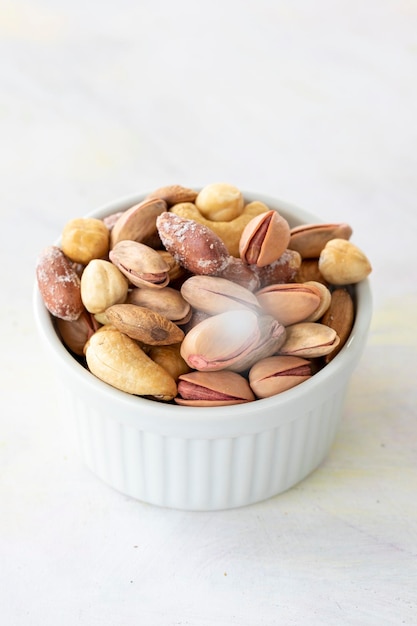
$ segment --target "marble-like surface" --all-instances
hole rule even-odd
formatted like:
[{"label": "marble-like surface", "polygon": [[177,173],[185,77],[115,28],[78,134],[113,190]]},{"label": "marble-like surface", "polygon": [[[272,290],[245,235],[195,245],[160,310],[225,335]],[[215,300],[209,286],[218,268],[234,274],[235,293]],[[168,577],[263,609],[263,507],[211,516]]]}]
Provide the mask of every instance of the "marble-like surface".
[{"label": "marble-like surface", "polygon": [[[364,2],[317,0],[194,3],[190,0],[101,3],[96,0],[0,0],[0,211],[1,297],[0,532],[0,622],[8,626],[30,626],[231,625],[319,624],[396,625],[417,623],[417,398],[415,381],[417,298],[415,271],[417,260],[417,4],[411,0],[371,0]],[[329,221],[349,221],[354,229],[354,241],[371,257],[374,315],[368,345],[351,382],[343,420],[328,458],[314,474],[285,494],[246,509],[213,513],[188,513],[159,509],[126,498],[101,483],[82,466],[75,445],[73,429],[57,413],[52,369],[36,335],[31,306],[34,265],[39,250],[56,239],[65,221],[117,197],[171,183],[195,186],[223,180],[248,190],[262,191],[300,205]]]}]

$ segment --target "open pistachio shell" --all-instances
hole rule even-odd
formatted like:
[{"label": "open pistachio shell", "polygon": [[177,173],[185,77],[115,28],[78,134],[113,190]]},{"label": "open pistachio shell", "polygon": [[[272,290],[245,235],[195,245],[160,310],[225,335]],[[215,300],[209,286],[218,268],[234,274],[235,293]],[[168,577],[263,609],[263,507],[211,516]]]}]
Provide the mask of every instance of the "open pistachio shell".
[{"label": "open pistachio shell", "polygon": [[249,382],[252,389],[258,398],[263,398],[275,395],[291,388],[310,378],[312,374],[311,363],[309,360],[293,356],[271,356],[259,361],[250,369],[249,376]]},{"label": "open pistachio shell", "polygon": [[286,327],[286,339],[279,351],[279,355],[285,355],[298,356],[308,358],[317,358],[331,353],[339,344],[340,340],[335,330],[323,324],[315,322],[302,322]]},{"label": "open pistachio shell", "polygon": [[224,312],[228,310],[250,309],[260,311],[260,305],[255,295],[250,291],[244,287],[225,278],[208,276],[199,276],[195,275],[187,279],[183,284],[181,288],[181,293],[184,299],[189,302],[193,308],[207,313],[212,315]]},{"label": "open pistachio shell", "polygon": [[249,264],[255,264],[260,267],[267,265],[277,260],[287,248],[290,237],[290,228],[288,222],[276,210],[271,210],[253,218],[245,227],[240,238],[239,247],[239,253],[241,258]]},{"label": "open pistachio shell", "polygon": [[168,273],[169,267],[161,255],[154,249],[144,244],[137,242],[128,240],[124,240],[117,243],[114,248],[110,251],[109,256],[111,261],[129,280],[134,286],[146,286],[156,288],[161,288],[166,286],[169,281],[169,277]]},{"label": "open pistachio shell", "polygon": [[296,283],[290,283],[288,284],[279,284],[267,286],[256,293],[257,298],[264,311],[272,316],[285,326],[288,326],[303,321],[319,307],[321,299],[320,293],[315,286]]},{"label": "open pistachio shell", "polygon": [[253,401],[255,397],[246,379],[241,375],[235,372],[223,370],[223,371],[206,372],[194,371],[180,376],[178,383],[178,395],[175,399],[175,403],[186,406],[224,406],[236,404],[240,404]]}]

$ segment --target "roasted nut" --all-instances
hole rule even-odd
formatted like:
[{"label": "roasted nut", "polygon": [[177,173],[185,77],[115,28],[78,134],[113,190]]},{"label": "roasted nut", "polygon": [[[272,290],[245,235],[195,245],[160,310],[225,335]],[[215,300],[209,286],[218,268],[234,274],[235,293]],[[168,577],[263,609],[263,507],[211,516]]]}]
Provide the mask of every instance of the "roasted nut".
[{"label": "roasted nut", "polygon": [[291,356],[272,356],[263,359],[254,364],[249,372],[249,383],[257,398],[264,398],[269,397],[287,390],[299,384],[312,376],[312,367],[310,361],[299,357]]},{"label": "roasted nut", "polygon": [[263,267],[256,267],[256,274],[258,277],[260,286],[263,287],[271,284],[280,283],[285,283],[293,281],[301,265],[301,257],[298,252],[288,249],[275,261],[270,264]]},{"label": "roasted nut", "polygon": [[116,244],[109,254],[110,259],[115,265],[129,280],[134,286],[146,286],[158,289],[164,287],[168,284],[169,280],[168,272],[169,268],[167,264],[158,252],[146,245],[141,243],[128,240],[123,240]]},{"label": "roasted nut", "polygon": [[212,315],[232,310],[254,310],[261,313],[261,309],[258,301],[256,297],[252,292],[238,284],[229,280],[220,277],[202,276],[195,275],[187,279],[183,284],[181,288],[181,293],[184,299],[195,309],[200,310]]},{"label": "roasted nut", "polygon": [[88,367],[91,373],[103,381],[118,389],[134,395],[151,396],[158,400],[169,401],[177,395],[177,387],[175,381],[169,373],[148,357],[135,341],[123,333],[114,328],[104,326],[88,339],[85,349],[85,354]]},{"label": "roasted nut", "polygon": [[128,292],[128,282],[125,277],[115,265],[108,261],[100,259],[93,259],[87,265],[81,277],[81,297],[85,307],[90,312],[94,314],[102,313],[111,305],[125,302]]},{"label": "roasted nut", "polygon": [[327,363],[334,358],[345,344],[350,335],[353,325],[355,312],[353,300],[347,288],[341,287],[334,290],[331,294],[331,302],[329,307],[321,319],[321,323],[326,325],[335,330],[340,339],[340,344],[330,354],[325,356],[325,362]]},{"label": "roasted nut", "polygon": [[312,281],[321,283],[327,286],[328,284],[321,274],[318,267],[318,258],[313,259],[309,259],[305,258],[307,259],[302,259],[301,263],[294,277],[294,281],[302,283]]},{"label": "roasted nut", "polygon": [[119,242],[125,240],[131,240],[143,243],[156,233],[156,219],[158,215],[167,210],[167,204],[164,200],[154,199],[149,199],[139,203],[124,211],[115,224],[111,232],[110,241],[112,249]]},{"label": "roasted nut", "polygon": [[232,185],[225,183],[214,183],[206,186],[199,192],[195,200],[196,206],[202,215],[208,219],[219,222],[230,221],[241,215],[244,207],[244,199],[240,190]]},{"label": "roasted nut", "polygon": [[191,219],[207,227],[219,236],[226,246],[230,255],[237,258],[239,257],[239,242],[243,231],[248,222],[254,217],[269,210],[268,206],[258,200],[245,205],[240,215],[230,221],[217,221],[206,218],[193,203],[181,203],[173,206],[170,211],[181,217],[187,219]]},{"label": "roasted nut", "polygon": [[62,231],[61,242],[61,247],[65,255],[76,263],[87,265],[90,260],[104,257],[108,254],[109,246],[109,231],[103,221],[95,218],[75,218],[67,223]]},{"label": "roasted nut", "polygon": [[147,195],[146,199],[161,199],[165,201],[168,207],[170,207],[176,204],[186,202],[194,202],[197,196],[198,192],[192,189],[177,185],[170,185],[168,186],[160,187]]},{"label": "roasted nut", "polygon": [[320,297],[320,302],[316,310],[315,310],[303,321],[310,322],[315,322],[319,320],[328,309],[330,305],[331,301],[331,293],[329,289],[323,283],[315,281],[306,281],[304,285],[316,290]]},{"label": "roasted nut", "polygon": [[49,312],[56,317],[69,321],[77,320],[85,308],[81,299],[80,279],[71,262],[58,246],[48,246],[40,253],[36,266],[36,274],[38,287],[44,303]]},{"label": "roasted nut", "polygon": [[197,406],[201,407],[216,406],[225,406],[253,401],[255,397],[246,379],[241,375],[235,372],[229,371],[201,372],[195,371],[180,376],[178,383],[178,395],[175,399],[175,403],[185,406]]},{"label": "roasted nut", "polygon": [[315,322],[302,322],[286,327],[286,340],[279,350],[279,355],[298,356],[308,358],[316,358],[324,356],[330,353],[336,348],[340,341],[336,332],[331,328],[323,324]]},{"label": "roasted nut", "polygon": [[193,273],[208,275],[218,275],[226,266],[229,262],[229,253],[224,243],[215,233],[205,226],[192,220],[183,218],[171,212],[166,212],[157,217],[157,226],[160,238],[165,247],[183,267]]},{"label": "roasted nut", "polygon": [[191,307],[189,302],[183,297],[179,291],[168,286],[158,290],[151,288],[144,287],[132,289],[129,293],[126,303],[133,304],[150,309],[176,323],[185,323],[189,320],[191,313]]},{"label": "roasted nut", "polygon": [[147,353],[152,360],[165,369],[172,377],[176,382],[180,376],[189,372],[190,368],[180,354],[180,343],[176,344],[159,346],[152,346],[148,348]]},{"label": "roasted nut", "polygon": [[184,337],[183,331],[175,324],[165,317],[156,312],[144,307],[131,304],[118,304],[110,307],[106,310],[106,317],[113,326],[130,337],[145,344],[154,345],[168,345],[178,343],[182,341]]},{"label": "roasted nut", "polygon": [[298,226],[291,229],[291,235],[288,247],[299,252],[302,258],[318,258],[326,243],[332,239],[339,238],[348,240],[352,234],[352,229],[348,224],[343,223],[339,224],[307,224]]},{"label": "roasted nut", "polygon": [[325,246],[320,255],[318,265],[319,269],[325,280],[334,285],[343,285],[354,284],[363,280],[369,275],[372,269],[369,261],[365,254],[356,246],[352,243],[344,239],[332,239]]},{"label": "roasted nut", "polygon": [[87,311],[83,311],[77,320],[69,321],[62,319],[57,319],[57,327],[63,343],[75,354],[82,357],[84,353],[84,347],[89,338],[98,330],[99,324],[91,314]]},{"label": "roasted nut", "polygon": [[260,358],[274,354],[282,344],[285,338],[285,328],[270,316],[258,316],[251,311],[241,310],[237,316],[236,311],[230,311],[207,318],[194,327],[186,334],[181,346],[181,354],[190,367],[202,371],[213,371],[225,369],[240,372],[248,368]]},{"label": "roasted nut", "polygon": [[255,294],[263,310],[270,315],[279,321],[282,325],[287,326],[303,321],[319,308],[321,300],[321,295],[318,289],[314,285],[308,284],[288,283],[290,284],[276,284],[265,287]]},{"label": "roasted nut", "polygon": [[268,265],[280,258],[287,248],[290,237],[290,228],[288,223],[277,211],[271,210],[254,217],[246,226],[241,236],[239,244],[239,253],[242,260],[249,264],[255,264],[260,267]]}]

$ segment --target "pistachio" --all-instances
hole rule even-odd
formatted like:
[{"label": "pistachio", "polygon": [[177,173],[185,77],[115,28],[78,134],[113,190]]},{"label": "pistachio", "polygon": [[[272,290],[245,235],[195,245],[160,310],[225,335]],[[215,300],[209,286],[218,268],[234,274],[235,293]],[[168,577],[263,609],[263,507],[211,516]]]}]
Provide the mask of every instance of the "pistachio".
[{"label": "pistachio", "polygon": [[101,258],[107,255],[109,247],[109,231],[103,221],[99,219],[86,217],[71,219],[64,227],[61,237],[61,248],[66,256],[75,262],[85,265],[91,260],[95,258]]},{"label": "pistachio", "polygon": [[85,268],[81,278],[81,295],[84,305],[88,311],[94,314],[102,313],[111,305],[125,302],[128,292],[128,281],[118,268],[112,263],[108,261],[100,259],[92,259]]},{"label": "pistachio", "polygon": [[150,396],[158,400],[169,401],[177,395],[177,387],[175,381],[166,370],[150,359],[135,341],[116,329],[104,326],[91,336],[85,347],[85,354],[88,367],[91,373],[103,381],[122,391],[135,395]]},{"label": "pistachio", "polygon": [[199,192],[195,200],[195,203],[198,209],[203,216],[213,221],[230,221],[241,215],[244,207],[244,199],[240,190],[234,186],[226,183],[214,183],[206,186]]},{"label": "pistachio", "polygon": [[319,308],[321,300],[321,295],[318,289],[312,284],[306,284],[290,283],[288,284],[276,284],[265,287],[256,293],[257,298],[261,306],[265,312],[271,315],[283,325],[288,326],[303,321]]},{"label": "pistachio", "polygon": [[258,316],[251,311],[242,310],[237,315],[235,311],[229,311],[207,318],[192,328],[186,335],[181,346],[181,354],[190,367],[202,371],[213,371],[227,369],[238,372],[247,369],[257,360],[262,357],[272,355],[283,343],[285,336],[285,329],[275,320],[269,316]]},{"label": "pistachio", "polygon": [[40,254],[36,264],[36,274],[37,282],[40,294],[47,309],[54,316],[69,321],[77,320],[83,311],[84,307],[81,297],[80,279],[72,263],[59,247],[55,246],[48,246]]},{"label": "pistachio", "polygon": [[298,356],[308,358],[316,358],[324,356],[331,353],[339,344],[340,340],[335,330],[323,324],[316,322],[301,322],[296,324],[286,327],[286,340],[277,353],[278,355]]},{"label": "pistachio", "polygon": [[365,279],[369,275],[372,270],[371,265],[367,257],[359,248],[349,241],[344,239],[336,238],[328,242],[320,254],[318,265],[319,269],[325,280],[334,285],[342,285],[353,284]]},{"label": "pistachio", "polygon": [[198,192],[192,189],[184,187],[180,185],[170,185],[168,186],[160,187],[147,195],[146,199],[161,199],[165,201],[168,207],[184,202],[194,202],[197,196]]},{"label": "pistachio", "polygon": [[352,234],[352,228],[346,223],[333,224],[327,223],[322,224],[306,224],[295,227],[291,229],[290,241],[288,247],[299,252],[302,258],[318,258],[326,243],[332,239],[339,238],[348,240]]},{"label": "pistachio", "polygon": [[188,301],[183,297],[179,291],[168,286],[157,290],[147,287],[135,288],[130,291],[125,303],[133,304],[148,308],[177,323],[184,323],[189,320],[191,313],[191,307]]},{"label": "pistachio", "polygon": [[89,338],[98,330],[99,324],[91,314],[87,311],[83,311],[77,320],[69,321],[61,319],[57,319],[57,327],[63,343],[76,355],[81,356],[84,354],[84,347]]},{"label": "pistachio", "polygon": [[122,213],[112,228],[110,237],[111,249],[119,242],[125,240],[131,240],[143,243],[156,233],[156,219],[158,215],[167,210],[167,205],[165,201],[160,199],[148,199],[134,205]]},{"label": "pistachio", "polygon": [[319,320],[324,314],[328,309],[330,305],[332,296],[330,291],[327,286],[320,282],[316,281],[307,281],[303,284],[316,290],[320,297],[320,302],[318,306],[304,321],[309,322],[315,322]]},{"label": "pistachio", "polygon": [[321,319],[321,323],[326,325],[335,330],[340,339],[340,344],[330,354],[325,356],[325,362],[327,363],[334,358],[345,344],[350,335],[353,325],[355,312],[353,299],[347,288],[341,287],[334,290],[331,294],[331,302],[329,307]]},{"label": "pistachio", "polygon": [[199,276],[195,275],[187,279],[183,284],[181,288],[181,293],[184,299],[195,309],[200,310],[212,315],[224,312],[230,310],[251,309],[260,311],[260,306],[256,297],[251,291],[236,283],[221,277],[203,276]]},{"label": "pistachio", "polygon": [[172,377],[176,382],[180,375],[188,373],[191,370],[180,354],[180,343],[175,344],[148,347],[147,354],[152,360],[165,369]]},{"label": "pistachio", "polygon": [[124,240],[117,243],[114,248],[110,251],[109,257],[112,262],[129,280],[134,286],[146,286],[160,289],[168,284],[169,280],[168,272],[169,268],[165,261],[158,252],[146,245],[138,242],[128,240]]},{"label": "pistachio", "polygon": [[235,372],[229,371],[223,371],[203,372],[195,371],[180,376],[178,383],[178,395],[175,399],[175,403],[185,406],[197,406],[201,407],[234,405],[253,401],[255,397],[246,379],[241,375]]},{"label": "pistachio", "polygon": [[272,356],[263,359],[254,364],[249,372],[249,383],[257,398],[264,398],[269,397],[287,390],[299,384],[312,376],[312,369],[310,361],[296,356]]},{"label": "pistachio", "polygon": [[181,342],[184,337],[184,333],[178,326],[162,315],[145,307],[139,306],[132,304],[117,304],[110,307],[106,310],[106,316],[110,324],[130,337],[145,344],[154,345],[167,345]]},{"label": "pistachio", "polygon": [[287,248],[290,237],[290,228],[288,223],[277,211],[271,210],[254,217],[245,227],[241,236],[239,246],[239,253],[242,260],[249,264],[255,264],[260,267],[270,264],[278,259],[284,252]]}]

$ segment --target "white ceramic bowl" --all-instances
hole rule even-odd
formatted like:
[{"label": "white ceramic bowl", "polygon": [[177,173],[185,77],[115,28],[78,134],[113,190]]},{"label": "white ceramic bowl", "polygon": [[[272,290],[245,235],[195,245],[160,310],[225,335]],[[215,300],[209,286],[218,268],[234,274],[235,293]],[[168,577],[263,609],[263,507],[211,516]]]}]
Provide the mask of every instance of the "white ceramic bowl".
[{"label": "white ceramic bowl", "polygon": [[[356,286],[357,309],[355,323],[348,342],[333,360],[310,379],[291,389],[273,397],[241,405],[204,408],[197,408],[168,405],[124,393],[99,380],[74,359],[61,342],[36,286],[34,292],[34,308],[38,329],[51,358],[60,385],[57,391],[63,410],[78,427],[81,454],[87,466],[106,483],[125,494],[151,504],[186,510],[216,510],[243,506],[269,498],[290,488],[307,476],[324,460],[332,444],[342,415],[345,396],[350,377],[359,360],[365,345],[372,314],[370,282],[366,280]],[[292,226],[303,223],[316,223],[322,221],[315,216],[277,199],[244,192],[247,201],[258,199],[280,212]],[[127,208],[143,199],[143,194],[126,198],[109,204],[89,214],[94,217],[101,217]]]}]

